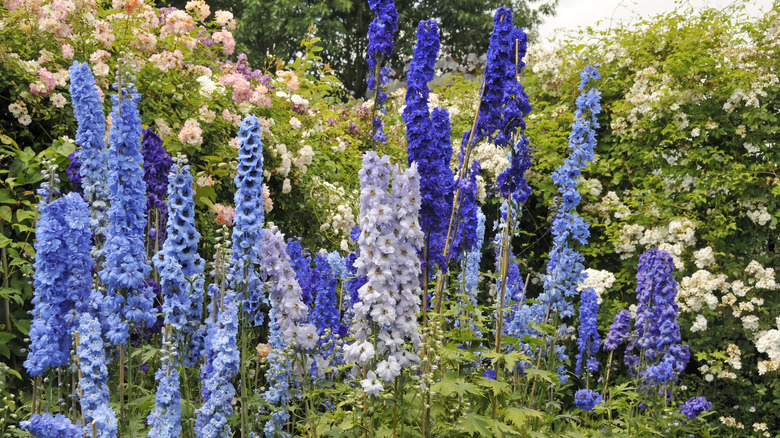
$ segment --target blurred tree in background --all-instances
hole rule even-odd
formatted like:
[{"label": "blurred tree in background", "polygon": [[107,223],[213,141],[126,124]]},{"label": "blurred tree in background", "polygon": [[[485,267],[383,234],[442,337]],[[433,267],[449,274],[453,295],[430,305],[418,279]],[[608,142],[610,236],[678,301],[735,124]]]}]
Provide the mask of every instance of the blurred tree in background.
[{"label": "blurred tree in background", "polygon": [[[211,0],[212,11],[219,9],[231,11],[238,20],[236,35],[238,53],[244,52],[257,64],[266,59],[266,65],[253,65],[254,68],[272,68],[279,62],[290,62],[301,50],[300,43],[312,24],[317,30],[317,36],[322,39],[324,49],[319,54],[325,63],[331,67],[347,89],[359,96],[364,95],[367,66],[365,59],[368,27],[374,16],[366,0]],[[390,61],[395,68],[400,68],[411,55],[415,43],[417,22],[436,17],[441,30],[442,53],[461,60],[470,52],[481,54],[486,51],[492,26],[492,14],[498,7],[509,6],[513,10],[515,26],[522,27],[531,35],[546,17],[554,15],[559,0],[396,0],[395,4],[400,16],[394,58]],[[188,0],[177,0],[169,2],[159,1],[158,6],[168,5],[183,9]]]}]

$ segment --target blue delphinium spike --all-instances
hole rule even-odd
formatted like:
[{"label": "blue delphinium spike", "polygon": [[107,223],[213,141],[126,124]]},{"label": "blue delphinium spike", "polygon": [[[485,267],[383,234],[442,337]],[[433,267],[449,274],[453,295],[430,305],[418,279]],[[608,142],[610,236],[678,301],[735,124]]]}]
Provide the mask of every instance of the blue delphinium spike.
[{"label": "blue delphinium spike", "polygon": [[[143,158],[141,154],[141,122],[137,108],[140,97],[134,85],[130,83],[119,92],[122,96],[121,103],[118,95],[113,95],[112,125],[109,134],[108,177],[111,205],[108,211],[109,226],[106,243],[104,247],[105,269],[100,272],[101,281],[109,288],[104,304],[106,313],[115,314],[120,311],[127,321],[150,326],[156,322],[152,288],[147,287],[145,280],[151,269],[147,259],[145,246],[146,210],[146,185],[143,179]],[[121,338],[127,339],[127,332],[122,329]],[[119,290],[127,292],[126,299],[120,294]]]},{"label": "blue delphinium spike", "polygon": [[203,297],[203,272],[205,265],[204,260],[198,255],[197,250],[200,234],[195,227],[192,175],[190,173],[190,167],[181,160],[170,168],[168,179],[168,201],[170,208],[167,226],[167,237],[160,252],[155,256],[154,263],[160,275],[163,298],[163,312],[165,316],[165,324],[171,325],[176,331],[192,332],[200,322]]},{"label": "blue delphinium spike", "polygon": [[[482,247],[484,242],[485,226],[485,222],[486,218],[481,209],[477,207],[478,226],[476,231],[477,239],[473,247],[465,253],[464,260],[464,269],[459,275],[458,279],[463,285],[464,298],[459,298],[458,305],[459,309],[464,309],[466,304],[461,301],[468,301],[468,306],[475,308],[477,307],[477,295],[480,276],[480,266],[482,255]],[[482,333],[476,325],[470,326],[474,332],[474,337],[482,338]],[[460,327],[460,319],[454,321],[456,327]]]},{"label": "blue delphinium spike", "polygon": [[28,357],[24,364],[30,375],[40,376],[47,368],[68,365],[73,332],[78,329],[77,314],[86,308],[91,291],[92,279],[91,272],[95,264],[90,254],[91,242],[88,206],[78,194],[71,193],[48,204],[40,213],[36,226],[35,261],[33,309],[33,320],[29,331],[30,345]]},{"label": "blue delphinium spike", "polygon": [[78,380],[81,393],[80,404],[87,425],[84,429],[84,434],[92,436],[91,423],[95,420],[98,438],[115,438],[117,433],[117,421],[115,412],[109,406],[108,374],[104,352],[104,344],[101,331],[101,325],[95,317],[89,312],[81,312],[78,318],[79,324],[79,343],[77,351],[82,378]]},{"label": "blue delphinium spike", "polygon": [[244,310],[254,325],[262,325],[264,315],[259,311],[264,298],[257,272],[259,242],[263,234],[264,213],[263,198],[263,178],[261,129],[258,119],[253,115],[249,115],[242,121],[238,136],[239,142],[238,171],[234,181],[237,188],[234,196],[235,214],[233,221],[233,265],[236,284],[235,290],[240,296]]},{"label": "blue delphinium spike", "polygon": [[182,432],[181,422],[180,391],[179,373],[174,365],[177,361],[175,348],[167,334],[162,351],[161,366],[155,374],[155,379],[158,383],[155,400],[155,408],[147,418],[147,423],[152,427],[148,434],[149,438],[178,438]]},{"label": "blue delphinium spike", "polygon": [[233,291],[227,291],[226,298],[215,323],[211,324],[209,328],[211,332],[208,336],[208,350],[211,354],[208,363],[204,365],[205,377],[203,381],[203,391],[206,396],[203,405],[196,412],[195,434],[197,438],[226,438],[231,436],[231,430],[228,420],[233,414],[232,402],[236,392],[231,380],[238,375],[240,362],[240,354],[236,344],[236,340],[238,329],[238,315],[237,300],[227,298]]},{"label": "blue delphinium spike", "polygon": [[47,412],[42,414],[33,414],[30,420],[21,421],[19,425],[20,429],[28,431],[33,436],[37,438],[82,438],[84,433],[82,426],[73,424],[69,418],[60,414],[53,416]]},{"label": "blue delphinium spike", "polygon": [[[519,317],[527,321],[533,321],[537,324],[544,323],[547,315],[557,315],[560,319],[572,317],[574,312],[573,306],[567,299],[577,294],[577,286],[584,278],[583,255],[571,248],[571,240],[586,245],[589,234],[588,225],[576,212],[580,197],[576,186],[582,169],[593,159],[596,140],[595,130],[599,127],[596,117],[600,110],[599,101],[600,93],[594,88],[576,98],[577,109],[569,142],[570,154],[562,165],[552,175],[553,182],[558,186],[560,200],[553,214],[552,224],[553,246],[549,254],[550,258],[546,266],[547,272],[543,278],[543,291],[538,298],[538,303],[522,308]],[[598,79],[598,73],[591,65],[584,70],[590,73],[584,77],[579,89],[584,89],[590,79]],[[561,364],[568,358],[562,345],[556,345]],[[559,326],[559,333],[565,336],[573,330],[565,322]],[[561,380],[566,380],[565,375],[560,374]]]},{"label": "blue delphinium spike", "polygon": [[599,310],[598,297],[593,288],[588,288],[581,293],[581,304],[579,310],[579,319],[580,325],[577,340],[578,352],[576,356],[575,373],[580,377],[583,360],[586,361],[587,372],[594,372],[598,371],[598,361],[595,360],[595,356],[599,349],[601,340],[600,334],[598,332],[598,312]]},{"label": "blue delphinium spike", "polygon": [[75,140],[81,151],[78,156],[80,164],[79,170],[84,198],[90,206],[91,216],[91,229],[96,235],[96,244],[101,244],[105,238],[105,228],[107,224],[107,212],[110,194],[106,179],[108,174],[108,153],[105,142],[106,122],[103,107],[93,75],[87,63],[74,62],[70,69],[70,89],[74,112],[78,127]]}]

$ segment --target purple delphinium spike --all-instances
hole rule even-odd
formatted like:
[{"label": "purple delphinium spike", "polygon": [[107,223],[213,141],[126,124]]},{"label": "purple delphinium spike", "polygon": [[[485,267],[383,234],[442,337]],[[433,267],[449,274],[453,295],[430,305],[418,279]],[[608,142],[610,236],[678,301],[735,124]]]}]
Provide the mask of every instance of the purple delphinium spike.
[{"label": "purple delphinium spike", "polygon": [[[525,54],[527,39],[525,32],[514,27],[512,13],[509,8],[499,8],[494,15],[494,29],[491,35],[487,55],[487,63],[484,76],[483,93],[472,143],[476,144],[483,139],[493,142],[498,146],[505,147],[509,145],[513,136],[518,128],[525,129],[523,118],[531,109],[527,96],[523,88],[517,81],[517,75],[524,65],[522,59]],[[466,148],[471,131],[467,131],[464,135],[463,148]]]},{"label": "purple delphinium spike", "polygon": [[164,141],[150,129],[144,129],[143,134],[141,152],[144,158],[144,178],[147,190],[147,217],[149,222],[148,233],[150,239],[160,245],[165,241],[166,235],[165,228],[167,221],[168,208],[165,200],[168,188],[168,174],[173,163],[172,159],[162,146]]},{"label": "purple delphinium spike", "polygon": [[624,309],[616,314],[613,323],[610,327],[607,337],[604,342],[604,348],[611,351],[617,349],[619,345],[620,345],[628,339],[631,321],[631,315],[629,311]]},{"label": "purple delphinium spike", "polygon": [[[108,289],[104,304],[106,313],[117,314],[120,310],[127,321],[150,326],[156,322],[153,293],[144,281],[151,271],[144,244],[145,238],[146,185],[143,179],[143,158],[141,154],[141,122],[137,108],[140,97],[134,85],[130,83],[118,92],[122,94],[121,105],[119,95],[113,95],[112,125],[109,133],[108,178],[111,206],[108,211],[109,225],[104,249],[105,269],[100,272],[100,278]],[[110,341],[120,340],[123,344],[128,335],[126,328],[120,328],[120,333]],[[126,299],[120,294],[120,290],[127,292]]]},{"label": "purple delphinium spike", "polygon": [[249,115],[242,121],[238,136],[239,141],[238,172],[234,180],[237,189],[234,196],[235,214],[233,221],[233,266],[236,285],[235,290],[243,301],[243,308],[255,326],[263,323],[263,315],[260,310],[264,298],[257,272],[257,266],[259,259],[257,242],[263,237],[264,208],[263,203],[263,177],[261,127],[255,115]]},{"label": "purple delphinium spike", "polygon": [[41,376],[46,368],[68,365],[72,342],[72,334],[78,327],[78,311],[84,311],[91,292],[92,280],[91,272],[95,264],[90,254],[91,239],[89,211],[86,203],[77,193],[70,193],[44,206],[36,225],[36,233],[34,275],[33,320],[29,331],[30,343],[28,358],[23,364],[31,376]]},{"label": "purple delphinium spike", "polygon": [[661,387],[676,381],[678,376],[687,365],[690,355],[688,345],[681,345],[681,333],[677,318],[679,308],[675,300],[677,292],[677,283],[672,274],[674,267],[672,257],[666,252],[653,248],[640,256],[637,277],[637,290],[638,302],[635,329],[636,333],[626,350],[625,362],[634,376],[639,378],[646,384]]},{"label": "purple delphinium spike", "polygon": [[577,340],[578,352],[576,356],[575,373],[580,377],[583,359],[586,359],[586,368],[588,372],[594,372],[598,371],[598,361],[595,360],[595,355],[599,349],[601,340],[598,330],[598,312],[599,310],[598,297],[592,287],[587,289],[581,293],[581,304],[579,309],[580,315],[579,314],[580,325]]},{"label": "purple delphinium spike", "polygon": [[84,199],[90,205],[91,221],[90,226],[96,237],[96,246],[100,247],[106,237],[107,213],[110,193],[106,179],[108,174],[108,153],[105,142],[106,122],[103,107],[93,75],[87,63],[74,62],[70,69],[70,86],[71,98],[74,109],[74,115],[78,124],[75,142],[81,149],[78,158],[80,163],[79,170]]},{"label": "purple delphinium spike", "polygon": [[[398,21],[398,13],[392,0],[369,0],[369,8],[376,13],[376,18],[369,24],[367,54],[367,58],[369,74],[367,80],[368,90],[376,90],[376,106],[381,107],[387,98],[384,88],[388,81],[390,69],[381,65],[391,58],[394,47],[394,34],[397,29]],[[383,124],[378,114],[376,113],[372,122],[374,139],[384,143],[386,137],[382,129]]]},{"label": "purple delphinium spike", "polygon": [[452,155],[449,116],[446,110],[436,107],[430,115],[428,107],[428,84],[433,78],[435,64],[440,44],[437,25],[434,19],[418,23],[417,42],[407,76],[406,106],[402,115],[407,128],[408,164],[416,163],[421,177],[421,225],[426,237],[427,260],[431,263],[430,270],[436,263],[440,270],[446,271],[447,265],[443,255],[449,219],[443,212],[452,210],[453,174],[449,165]]},{"label": "purple delphinium spike", "polygon": [[75,192],[83,196],[84,192],[81,179],[80,172],[81,163],[80,162],[79,157],[81,150],[76,148],[72,153],[68,155],[70,162],[66,170],[66,173],[70,181],[73,188],[73,192]]},{"label": "purple delphinium spike", "polygon": [[[312,272],[313,276],[312,283],[316,290],[316,296],[312,314],[312,321],[316,327],[319,336],[323,336],[329,329],[331,336],[336,335],[343,337],[347,335],[347,327],[341,323],[341,316],[337,304],[336,289],[337,283],[337,279],[328,262],[328,257],[318,252],[315,258],[315,268]],[[326,342],[323,338],[320,343]]]}]

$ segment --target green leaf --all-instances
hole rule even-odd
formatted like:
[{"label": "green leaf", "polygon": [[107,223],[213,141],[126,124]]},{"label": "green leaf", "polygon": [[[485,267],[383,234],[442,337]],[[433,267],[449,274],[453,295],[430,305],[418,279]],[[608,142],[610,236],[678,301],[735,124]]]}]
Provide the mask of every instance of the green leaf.
[{"label": "green leaf", "polygon": [[474,413],[470,413],[463,419],[462,426],[467,433],[473,434],[475,433],[481,436],[493,437],[489,427],[490,422],[489,418]]},{"label": "green leaf", "polygon": [[545,381],[549,383],[553,383],[555,378],[557,378],[557,374],[550,371],[531,368],[524,369],[525,375],[530,378],[536,376],[540,377]]},{"label": "green leaf", "polygon": [[533,409],[522,407],[511,407],[506,410],[504,415],[505,419],[519,428],[525,427],[529,418],[543,418],[543,413],[539,411]]},{"label": "green leaf", "polygon": [[489,389],[492,391],[494,396],[497,396],[501,394],[505,394],[511,392],[511,385],[505,382],[500,381],[483,377],[478,380],[479,385]]},{"label": "green leaf", "polygon": [[435,383],[431,387],[432,391],[436,392],[444,396],[448,396],[454,394],[461,396],[465,395],[466,393],[479,394],[480,391],[476,385],[465,381],[462,377],[451,377],[453,374],[450,374],[441,380]]}]

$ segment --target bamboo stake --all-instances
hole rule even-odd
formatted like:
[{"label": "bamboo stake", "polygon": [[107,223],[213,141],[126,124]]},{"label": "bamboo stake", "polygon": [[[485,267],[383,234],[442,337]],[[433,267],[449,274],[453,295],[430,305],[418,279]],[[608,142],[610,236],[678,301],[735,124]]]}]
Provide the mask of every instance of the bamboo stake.
[{"label": "bamboo stake", "polygon": [[120,344],[119,349],[119,388],[120,410],[120,428],[119,426],[120,436],[121,436],[124,429],[125,423],[125,399],[124,395],[125,377],[125,368],[124,364],[125,358],[124,344]]}]

